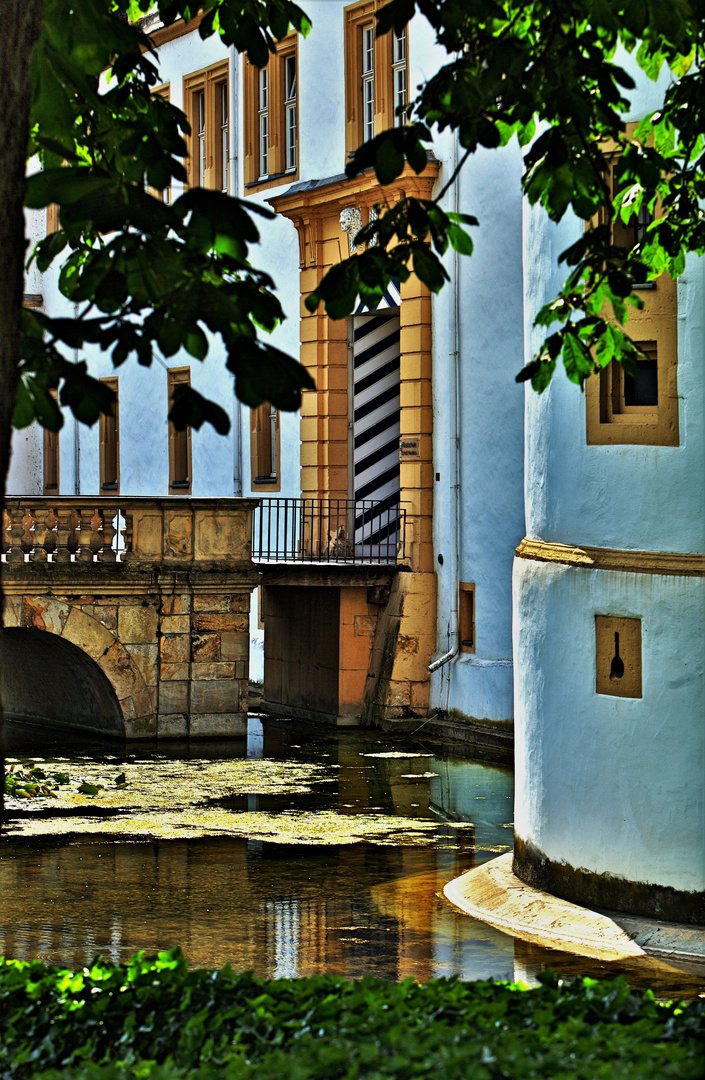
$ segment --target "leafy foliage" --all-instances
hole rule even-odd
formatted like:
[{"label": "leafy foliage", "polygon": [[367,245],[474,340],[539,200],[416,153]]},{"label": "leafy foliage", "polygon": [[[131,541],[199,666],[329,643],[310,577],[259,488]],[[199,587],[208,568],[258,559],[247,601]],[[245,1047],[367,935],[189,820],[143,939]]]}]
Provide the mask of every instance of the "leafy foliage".
[{"label": "leafy foliage", "polygon": [[[543,391],[560,361],[576,385],[614,359],[634,374],[639,353],[624,329],[630,305],[642,305],[633,283],[682,273],[687,252],[705,253],[705,228],[700,207],[705,189],[704,17],[696,0],[629,0],[618,6],[599,0],[476,0],[392,0],[378,14],[378,34],[403,27],[418,9],[450,57],[405,109],[408,124],[379,134],[358,149],[346,168],[350,177],[372,167],[381,185],[396,181],[406,169],[423,172],[434,131],[456,130],[464,161],[480,147],[502,147],[515,137],[526,150],[522,190],[556,222],[570,211],[589,225],[582,237],[560,256],[568,275],[560,294],[540,311],[535,322],[546,330],[545,342],[517,378]],[[118,367],[132,354],[143,366],[183,349],[198,361],[207,357],[210,333],[222,337],[238,396],[250,406],[268,399],[282,408],[295,408],[312,381],[299,363],[257,337],[260,330],[271,331],[283,316],[270,279],[249,262],[249,248],[260,238],[253,215],[267,212],[215,192],[191,188],[171,207],[151,194],[186,178],[183,161],[188,124],[184,113],[151,92],[158,78],[149,40],[133,21],[151,7],[151,0],[47,0],[43,35],[36,50],[33,128],[29,151],[39,153],[45,171],[29,179],[28,206],[60,206],[60,229],[41,242],[34,255],[41,270],[62,258],[61,290],[79,309],[78,319],[52,319],[35,311],[25,312],[24,358],[14,420],[21,427],[36,419],[49,428],[61,425],[61,412],[50,392],[61,383],[60,402],[89,424],[111,405],[110,391],[90,377],[85,364],[68,361],[66,352],[88,345],[109,353]],[[322,302],[333,319],[349,314],[358,296],[373,308],[394,277],[404,282],[413,271],[435,293],[449,277],[441,259],[449,247],[469,256],[476,217],[445,213],[439,204],[453,177],[434,200],[405,198],[381,212],[357,239],[368,248],[332,268],[306,303],[312,311]],[[261,65],[291,26],[307,34],[308,18],[292,0],[204,0],[199,34],[216,34]],[[635,83],[622,64],[627,52],[648,80],[664,79],[663,106],[640,122],[635,138],[627,138],[623,121]],[[227,431],[226,412],[191,391],[175,401],[171,417],[177,425],[208,423]],[[615,243],[612,221],[634,222],[643,206],[654,220],[629,249]],[[198,14],[194,0],[158,0],[157,11],[165,23]],[[616,157],[616,191],[605,181],[611,161]]]},{"label": "leafy foliage", "polygon": [[[561,358],[568,378],[582,387],[584,379],[614,358],[634,375],[639,352],[623,329],[629,305],[642,306],[632,286],[666,273],[676,277],[684,270],[686,252],[705,253],[705,224],[701,209],[705,185],[705,23],[702,6],[692,0],[632,0],[616,5],[597,0],[567,0],[558,4],[543,0],[392,0],[377,14],[377,34],[402,28],[418,8],[452,59],[421,87],[408,111],[409,126],[380,134],[359,148],[346,168],[350,177],[372,166],[380,183],[391,183],[408,167],[420,172],[433,131],[456,130],[466,158],[480,147],[502,147],[514,136],[527,148],[522,186],[530,203],[543,206],[551,220],[558,221],[570,210],[589,225],[583,237],[560,256],[569,271],[562,292],[538,313],[536,325],[554,329],[518,378],[543,392]],[[408,198],[388,209],[358,237],[376,244],[332,270],[307,301],[311,311],[322,301],[333,318],[350,312],[356,292],[369,302],[380,296],[392,276],[405,280],[411,267],[434,293],[448,277],[440,259],[449,244],[468,255],[473,244],[461,225],[477,225],[473,218],[458,221],[438,209],[448,184],[432,203]],[[623,66],[625,52],[631,54],[646,78],[655,81],[669,71],[675,77],[664,81],[663,105],[640,122],[634,139],[626,138],[624,119],[635,82]],[[615,244],[611,222],[633,223],[644,205],[655,218],[631,249]],[[617,158],[616,193],[606,181],[611,160]]]},{"label": "leafy foliage", "polygon": [[266,981],[231,971],[189,971],[178,948],[150,960],[140,953],[126,965],[111,965],[97,958],[90,968],[74,973],[35,963],[7,962],[0,967],[0,1069],[17,1080],[33,1077],[97,1080],[226,1077],[230,1080],[368,1078],[397,1077],[401,1080],[442,1076],[448,1080],[571,1076],[575,1080],[642,1078],[647,1075],[697,1080],[705,1068],[705,1002],[699,999],[687,1005],[658,1004],[651,995],[632,992],[621,977],[610,983],[586,978],[571,983],[546,972],[539,989],[526,991],[512,985],[439,979],[420,985],[409,979],[396,985],[368,978],[355,982],[328,975],[295,980]]},{"label": "leafy foliage", "polygon": [[[249,247],[260,240],[254,216],[272,217],[268,211],[214,191],[190,187],[171,207],[154,193],[187,178],[183,160],[189,126],[184,113],[151,91],[159,80],[149,37],[123,16],[138,18],[153,5],[132,0],[84,0],[79,4],[47,0],[42,35],[34,55],[33,129],[27,153],[38,155],[44,169],[27,180],[26,206],[37,208],[58,204],[61,226],[38,244],[32,255],[41,271],[61,259],[60,290],[79,312],[76,318],[52,318],[35,310],[24,311],[23,360],[13,423],[20,428],[35,420],[56,431],[63,418],[51,392],[61,385],[59,401],[89,425],[111,408],[113,394],[88,374],[86,363],[67,359],[70,352],[90,345],[110,354],[116,367],[132,356],[148,367],[157,353],[169,358],[182,349],[199,361],[210,351],[207,331],[222,338],[238,396],[252,406],[267,398],[283,409],[297,409],[301,392],[314,384],[301,364],[257,337],[258,330],[272,331],[284,317],[270,278],[249,263]],[[204,37],[215,32],[261,64],[291,26],[305,34],[309,27],[305,14],[290,0],[268,0],[266,5],[243,0],[207,0],[198,32]],[[209,422],[222,434],[230,428],[227,414],[219,405],[184,387],[174,399],[170,417],[177,428]],[[164,23],[197,15],[199,6],[180,0],[164,0],[156,6]]]},{"label": "leafy foliage", "polygon": [[[96,795],[105,788],[104,784],[73,778],[65,771],[51,767],[45,768],[33,761],[11,762],[4,778],[4,791],[7,796],[17,799],[50,797],[55,799],[60,790],[72,786],[81,794]],[[125,773],[121,772],[112,780],[117,789],[127,786]]]}]

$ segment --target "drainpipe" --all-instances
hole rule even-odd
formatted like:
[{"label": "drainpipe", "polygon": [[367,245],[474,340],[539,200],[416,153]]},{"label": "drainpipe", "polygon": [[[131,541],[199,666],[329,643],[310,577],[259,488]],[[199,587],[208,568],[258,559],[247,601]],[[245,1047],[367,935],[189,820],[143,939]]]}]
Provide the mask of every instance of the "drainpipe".
[{"label": "drainpipe", "polygon": [[[239,66],[237,49],[232,45],[229,49],[229,87],[230,149],[229,165],[230,175],[230,194],[239,198],[239,144],[238,99],[237,86]],[[242,410],[239,400],[233,395],[233,495],[239,498],[243,493],[242,468],[242,424],[241,420]]]},{"label": "drainpipe", "polygon": [[[75,495],[79,496],[81,492],[80,477],[80,427],[78,418],[74,418],[74,459],[75,481]],[[74,361],[77,366],[79,362],[79,349],[74,349]],[[78,321],[79,313],[78,305],[74,305],[74,318]]]},{"label": "drainpipe", "polygon": [[[460,465],[459,461],[460,441],[458,421],[459,405],[459,376],[460,372],[459,355],[459,281],[458,276],[459,262],[457,250],[452,248],[452,278],[453,296],[450,314],[449,391],[450,404],[449,413],[449,464],[451,476],[450,497],[450,519],[452,523],[450,559],[451,598],[449,631],[450,649],[430,664],[428,669],[431,674],[457,657],[459,649],[459,487]],[[459,181],[457,177],[452,188],[453,209],[457,214],[459,207]],[[453,172],[458,167],[458,135],[456,131],[453,141]]]}]

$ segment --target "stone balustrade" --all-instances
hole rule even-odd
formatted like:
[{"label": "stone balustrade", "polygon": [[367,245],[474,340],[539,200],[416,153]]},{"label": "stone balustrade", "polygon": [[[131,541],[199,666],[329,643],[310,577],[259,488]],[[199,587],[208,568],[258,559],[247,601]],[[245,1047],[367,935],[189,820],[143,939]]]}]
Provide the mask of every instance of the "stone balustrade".
[{"label": "stone balustrade", "polygon": [[216,563],[223,569],[251,563],[251,515],[257,500],[226,498],[179,499],[175,498],[123,497],[116,499],[69,497],[7,497],[0,534],[0,554],[4,563],[15,564],[115,563],[180,565]]},{"label": "stone balustrade", "polygon": [[[252,561],[252,499],[8,497],[0,534],[4,601],[0,672],[6,716],[131,739],[241,736],[247,728],[250,594],[262,577]],[[53,693],[36,694],[36,686],[45,678]]]}]

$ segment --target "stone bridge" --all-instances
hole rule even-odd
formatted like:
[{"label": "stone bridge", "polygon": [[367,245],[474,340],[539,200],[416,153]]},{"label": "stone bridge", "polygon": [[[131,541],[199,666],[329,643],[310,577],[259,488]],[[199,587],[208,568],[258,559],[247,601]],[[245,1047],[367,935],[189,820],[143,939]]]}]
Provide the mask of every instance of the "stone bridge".
[{"label": "stone bridge", "polygon": [[257,500],[189,498],[7,498],[0,540],[5,627],[0,638],[0,677],[7,716],[129,739],[238,735],[245,732],[248,688],[250,593],[261,578],[251,559],[251,516]]}]

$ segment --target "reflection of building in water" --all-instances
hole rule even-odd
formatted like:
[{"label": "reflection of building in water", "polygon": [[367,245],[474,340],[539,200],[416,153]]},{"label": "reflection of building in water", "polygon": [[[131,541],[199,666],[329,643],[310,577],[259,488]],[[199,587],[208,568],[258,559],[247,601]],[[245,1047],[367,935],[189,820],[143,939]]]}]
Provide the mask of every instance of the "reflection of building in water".
[{"label": "reflection of building in water", "polygon": [[321,922],[319,905],[308,903],[303,904],[297,899],[288,897],[263,901],[260,913],[264,920],[264,930],[265,948],[273,978],[296,978],[299,974],[299,955],[301,950],[300,929],[303,921],[303,929],[307,939],[306,943],[307,951],[311,949],[317,957],[321,951],[321,944],[325,945],[325,917]]},{"label": "reflection of building in water", "polygon": [[507,827],[511,822],[513,799],[513,776],[509,769],[470,761],[445,760],[433,758],[428,767],[436,775],[430,779],[430,807],[448,821],[472,821],[475,826],[475,843],[480,855],[478,862],[486,861],[488,852],[497,847],[512,847],[512,830]]}]

